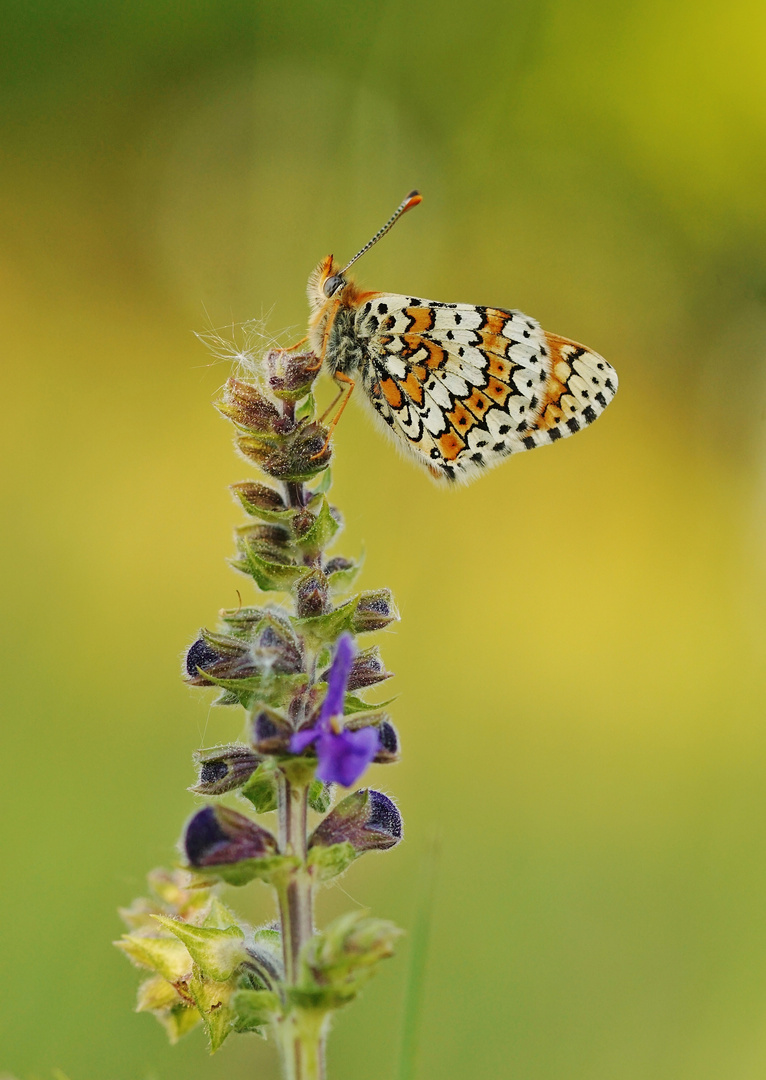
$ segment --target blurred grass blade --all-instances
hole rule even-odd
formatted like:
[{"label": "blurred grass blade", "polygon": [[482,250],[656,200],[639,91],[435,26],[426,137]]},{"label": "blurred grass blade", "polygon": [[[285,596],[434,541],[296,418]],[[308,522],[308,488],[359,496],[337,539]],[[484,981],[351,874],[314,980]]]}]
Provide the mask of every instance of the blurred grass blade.
[{"label": "blurred grass blade", "polygon": [[440,850],[439,839],[435,837],[425,852],[422,862],[418,889],[416,919],[412,935],[408,977],[405,991],[404,1010],[398,1080],[414,1080],[416,1073],[416,1064],[424,998],[426,968],[427,964]]}]

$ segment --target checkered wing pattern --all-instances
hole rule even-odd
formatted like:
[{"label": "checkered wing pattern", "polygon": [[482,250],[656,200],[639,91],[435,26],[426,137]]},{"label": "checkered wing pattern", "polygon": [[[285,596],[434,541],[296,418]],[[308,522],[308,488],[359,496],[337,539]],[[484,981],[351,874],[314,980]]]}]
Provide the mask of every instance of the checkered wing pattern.
[{"label": "checkered wing pattern", "polygon": [[375,412],[402,445],[439,480],[467,481],[514,453],[547,444],[577,432],[597,418],[617,391],[617,373],[602,357],[580,345],[543,331],[537,322],[520,312],[461,304],[448,304],[390,294],[370,294],[355,314],[355,335],[363,345],[362,382]]}]

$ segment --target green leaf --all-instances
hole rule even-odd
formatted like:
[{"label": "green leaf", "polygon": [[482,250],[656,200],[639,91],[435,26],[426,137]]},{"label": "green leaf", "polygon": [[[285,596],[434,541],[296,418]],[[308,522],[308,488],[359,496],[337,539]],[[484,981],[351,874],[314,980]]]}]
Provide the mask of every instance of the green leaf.
[{"label": "green leaf", "polygon": [[225,929],[195,926],[169,917],[155,916],[156,921],[183,943],[194,961],[203,973],[218,982],[225,982],[248,956],[244,946],[244,932],[237,926],[230,926]]},{"label": "green leaf", "polygon": [[314,873],[317,881],[325,883],[345,872],[357,857],[357,852],[350,842],[342,842],[328,847],[318,846],[312,848],[309,852],[307,860],[308,865]]},{"label": "green leaf", "polygon": [[279,997],[273,992],[266,990],[246,990],[238,990],[233,996],[232,1005],[237,1016],[236,1027],[238,1031],[256,1031],[277,1019],[283,1013]]},{"label": "green leaf", "polygon": [[310,807],[318,813],[326,813],[329,809],[332,803],[332,785],[323,782],[319,780],[314,779],[309,786],[308,795],[308,802]]},{"label": "green leaf", "polygon": [[240,789],[239,793],[250,801],[258,813],[265,813],[277,808],[277,787],[275,773],[275,764],[271,761],[264,761],[258,767],[246,785]]}]

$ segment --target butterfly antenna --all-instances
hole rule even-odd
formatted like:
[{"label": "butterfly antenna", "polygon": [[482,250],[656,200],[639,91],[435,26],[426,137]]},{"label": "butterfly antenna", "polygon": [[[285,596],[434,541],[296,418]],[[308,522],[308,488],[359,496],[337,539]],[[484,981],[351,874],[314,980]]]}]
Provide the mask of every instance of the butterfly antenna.
[{"label": "butterfly antenna", "polygon": [[413,190],[406,197],[390,218],[370,240],[350,261],[343,269],[339,276],[344,275],[349,268],[365,253],[387,233],[401,216],[409,210],[416,206],[422,201],[422,197],[417,190]]}]

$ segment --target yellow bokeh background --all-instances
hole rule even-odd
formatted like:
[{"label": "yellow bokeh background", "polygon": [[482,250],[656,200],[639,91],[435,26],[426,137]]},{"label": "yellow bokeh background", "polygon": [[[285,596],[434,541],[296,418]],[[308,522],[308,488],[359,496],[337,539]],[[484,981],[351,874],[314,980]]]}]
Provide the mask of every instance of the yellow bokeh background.
[{"label": "yellow bokeh background", "polygon": [[[132,1014],[137,975],[109,943],[122,929],[114,909],[143,891],[145,871],[170,860],[184,819],[193,809],[191,751],[239,736],[241,716],[182,686],[178,659],[196,631],[251,588],[226,565],[239,515],[226,486],[253,474],[232,452],[229,428],[209,404],[229,372],[191,333],[263,318],[267,334],[299,337],[306,322],[305,278],[323,254],[351,257],[413,186],[425,201],[357,266],[357,279],[373,289],[518,308],[606,355],[621,375],[619,397],[591,430],[546,450],[514,458],[465,490],[438,490],[350,407],[337,433],[334,496],[347,521],[336,551],[367,554],[362,585],[394,590],[403,621],[379,639],[399,697],[392,711],[405,747],[402,764],[369,775],[401,804],[407,840],[395,853],[367,856],[320,903],[323,918],[358,903],[413,929],[423,858],[437,837],[440,854],[423,999],[417,1077],[497,1076],[530,1080],[757,1080],[766,1072],[766,730],[764,673],[766,381],[766,13],[755,1],[443,0],[357,4],[316,0],[33,4],[11,0],[0,41],[0,298],[3,368],[3,710],[0,1066],[25,1079],[130,1080],[277,1078],[272,1046],[237,1036],[210,1059],[199,1031],[173,1049],[151,1017]],[[333,1080],[394,1077],[410,948],[408,943],[335,1027],[328,1057]],[[270,918],[268,892],[257,885],[230,898],[253,920]]]}]

